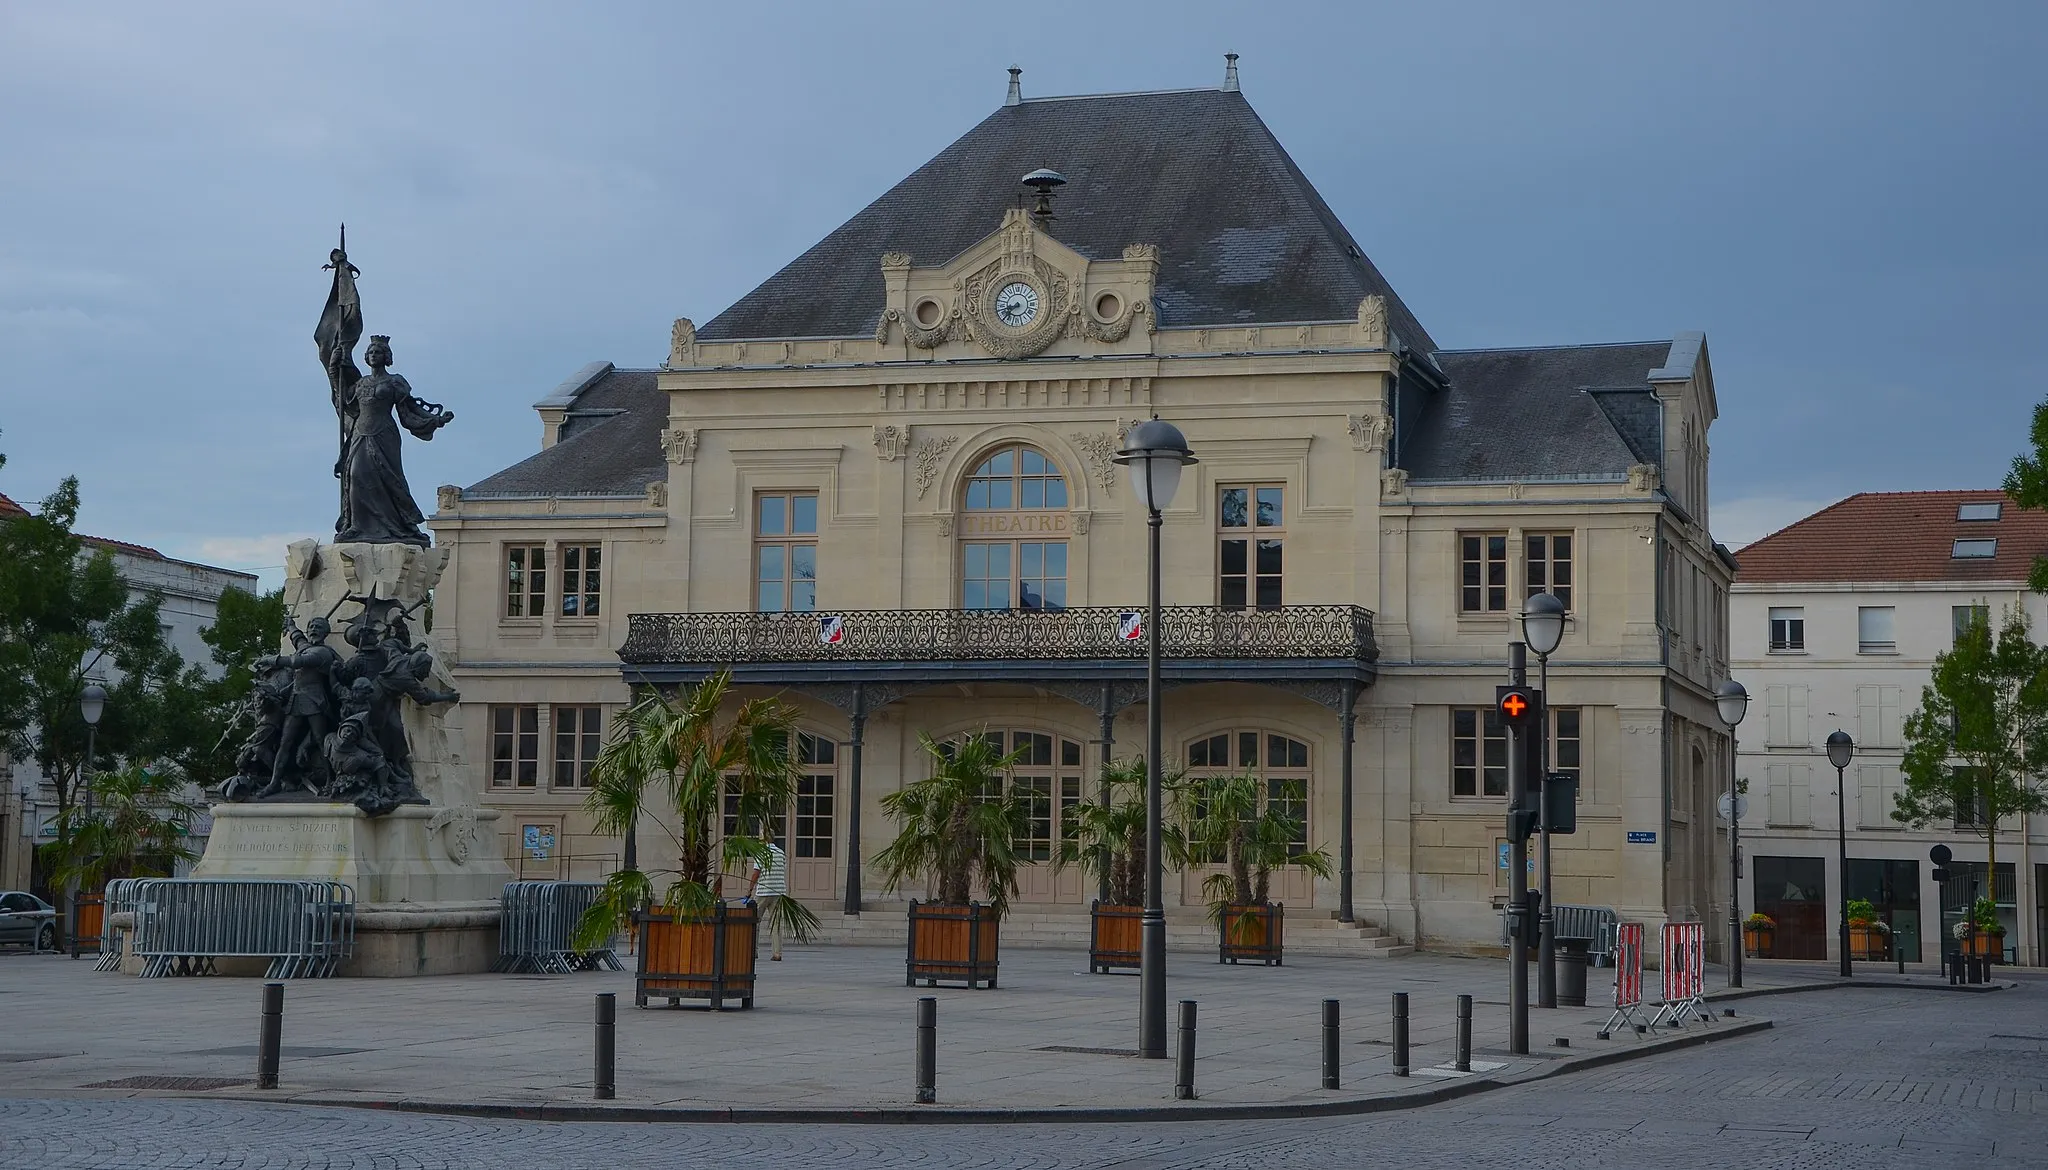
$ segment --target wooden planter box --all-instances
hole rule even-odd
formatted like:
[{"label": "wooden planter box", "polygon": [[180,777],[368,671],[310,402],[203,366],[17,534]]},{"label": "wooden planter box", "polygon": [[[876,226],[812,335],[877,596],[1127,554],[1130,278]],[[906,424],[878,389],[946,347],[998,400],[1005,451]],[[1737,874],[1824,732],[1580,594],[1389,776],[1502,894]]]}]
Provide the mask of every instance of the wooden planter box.
[{"label": "wooden planter box", "polygon": [[1887,935],[1872,926],[1862,926],[1851,924],[1849,930],[1851,958],[1858,960],[1882,960],[1888,955]]},{"label": "wooden planter box", "polygon": [[670,1006],[678,1006],[682,999],[705,999],[712,1010],[724,1010],[725,1001],[737,998],[742,1009],[752,1008],[754,996],[758,915],[752,902],[735,905],[720,904],[710,915],[680,917],[656,911],[638,915],[635,1006],[646,1007],[650,998],[667,1000]]},{"label": "wooden planter box", "polygon": [[76,919],[74,932],[75,944],[74,955],[84,952],[99,953],[102,942],[105,909],[103,895],[83,893],[76,897],[75,908]]},{"label": "wooden planter box", "polygon": [[1230,906],[1225,909],[1221,921],[1219,948],[1219,963],[1257,962],[1269,966],[1282,965],[1284,906],[1279,903],[1261,906]]},{"label": "wooden planter box", "polygon": [[996,988],[999,951],[999,922],[986,906],[976,903],[961,905],[921,903],[913,899],[908,906],[909,931],[906,967],[906,987],[922,980],[930,987],[942,982],[962,982],[969,990],[981,986]]},{"label": "wooden planter box", "polygon": [[1091,903],[1091,927],[1089,960],[1091,973],[1107,973],[1115,969],[1140,969],[1143,907],[1105,904],[1097,901]]},{"label": "wooden planter box", "polygon": [[1745,927],[1743,933],[1746,951],[1750,957],[1770,958],[1774,941],[1774,929]]},{"label": "wooden planter box", "polygon": [[1997,958],[2002,958],[2004,949],[2004,936],[1991,934],[1986,932],[1971,932],[1958,942],[1962,953],[1973,956]]}]

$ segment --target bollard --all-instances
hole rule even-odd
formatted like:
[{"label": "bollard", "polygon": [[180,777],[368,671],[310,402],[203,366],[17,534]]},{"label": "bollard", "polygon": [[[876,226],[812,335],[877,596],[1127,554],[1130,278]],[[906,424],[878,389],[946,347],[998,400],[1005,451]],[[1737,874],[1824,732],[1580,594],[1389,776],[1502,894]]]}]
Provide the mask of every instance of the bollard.
[{"label": "bollard", "polygon": [[597,993],[595,999],[594,1098],[601,1100],[615,1099],[615,1065],[616,993]]},{"label": "bollard", "polygon": [[1194,1076],[1196,1051],[1197,1003],[1193,1000],[1181,1000],[1179,1004],[1179,1021],[1176,1060],[1176,1080],[1174,1094],[1176,1100],[1196,1100]]},{"label": "bollard", "polygon": [[1395,1076],[1407,1077],[1409,1073],[1408,993],[1392,993],[1392,1057]]},{"label": "bollard", "polygon": [[1471,1043],[1473,1000],[1471,994],[1457,996],[1456,1007],[1456,1023],[1455,1070],[1461,1072],[1471,1072]]},{"label": "bollard", "polygon": [[279,1075],[284,985],[280,982],[268,982],[263,986],[259,1039],[257,1087],[263,1090],[273,1090],[279,1087]]},{"label": "bollard", "polygon": [[1338,999],[1324,999],[1322,1006],[1322,1088],[1337,1090],[1340,1086],[1340,1063],[1339,1052],[1340,1012]]},{"label": "bollard", "polygon": [[919,997],[916,1018],[916,1102],[922,1104],[936,1103],[936,997]]}]

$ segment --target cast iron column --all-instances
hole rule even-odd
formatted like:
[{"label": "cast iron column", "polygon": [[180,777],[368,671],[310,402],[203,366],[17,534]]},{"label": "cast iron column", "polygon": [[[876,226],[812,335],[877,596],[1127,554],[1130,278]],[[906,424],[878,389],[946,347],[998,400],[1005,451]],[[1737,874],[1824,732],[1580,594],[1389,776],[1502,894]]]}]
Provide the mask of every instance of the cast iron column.
[{"label": "cast iron column", "polygon": [[1547,689],[1547,654],[1539,654],[1539,767],[1537,776],[1540,838],[1539,874],[1540,898],[1538,973],[1538,1006],[1550,1009],[1556,1008],[1555,919],[1552,903],[1551,842],[1548,819],[1550,720]]},{"label": "cast iron column", "polygon": [[[1107,772],[1113,758],[1115,712],[1114,705],[1114,683],[1102,683],[1099,710],[1101,741],[1101,765],[1105,772],[1101,780],[1099,797],[1101,808],[1106,811],[1111,807],[1111,796]],[[1111,895],[1108,866],[1105,865],[1099,877],[1098,900],[1105,904],[1110,903]]]},{"label": "cast iron column", "polygon": [[[1528,963],[1526,935],[1528,850],[1526,840],[1516,839],[1511,843],[1510,946],[1510,1053],[1517,1055],[1528,1055]],[[1511,729],[1508,759],[1510,810],[1525,809],[1527,798],[1527,755],[1522,737],[1529,733]],[[1526,644],[1520,641],[1510,641],[1510,685],[1526,685]]]},{"label": "cast iron column", "polygon": [[1850,949],[1850,932],[1847,916],[1848,890],[1848,876],[1846,852],[1845,785],[1845,767],[1838,767],[1837,801],[1838,807],[1838,854],[1839,862],[1838,885],[1838,936],[1840,955],[1839,974],[1844,977],[1852,976]]},{"label": "cast iron column", "polygon": [[1340,856],[1340,921],[1347,924],[1355,921],[1353,874],[1354,862],[1353,795],[1356,682],[1348,679],[1342,683],[1340,717],[1342,760],[1340,774],[1341,807]]},{"label": "cast iron column", "polygon": [[1740,864],[1738,800],[1735,749],[1735,739],[1732,727],[1729,738],[1729,775],[1730,899],[1728,919],[1731,950],[1729,959],[1730,987],[1740,989],[1743,985],[1743,937],[1739,904]]},{"label": "cast iron column", "polygon": [[1166,947],[1162,883],[1162,736],[1159,638],[1161,584],[1160,560],[1162,517],[1158,508],[1149,508],[1149,568],[1147,620],[1146,901],[1141,920],[1141,1004],[1139,1050],[1141,1058],[1166,1058]]},{"label": "cast iron column", "polygon": [[865,717],[865,693],[863,684],[855,683],[853,694],[853,707],[850,717],[850,765],[846,823],[847,834],[844,914],[857,916],[861,913],[862,885],[860,846],[863,754]]}]

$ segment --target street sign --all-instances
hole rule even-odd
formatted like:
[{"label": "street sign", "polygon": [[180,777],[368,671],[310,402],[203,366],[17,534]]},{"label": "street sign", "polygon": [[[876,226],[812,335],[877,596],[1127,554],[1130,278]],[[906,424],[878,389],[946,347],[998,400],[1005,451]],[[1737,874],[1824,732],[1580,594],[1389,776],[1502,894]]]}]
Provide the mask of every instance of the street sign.
[{"label": "street sign", "polygon": [[1657,844],[1657,831],[1627,831],[1625,840],[1630,844]]},{"label": "street sign", "polygon": [[[1748,802],[1746,796],[1738,794],[1734,796],[1735,810],[1734,819],[1738,821],[1747,816]],[[1723,792],[1719,797],[1717,803],[1718,816],[1725,821],[1730,819],[1729,807],[1731,794]]]}]

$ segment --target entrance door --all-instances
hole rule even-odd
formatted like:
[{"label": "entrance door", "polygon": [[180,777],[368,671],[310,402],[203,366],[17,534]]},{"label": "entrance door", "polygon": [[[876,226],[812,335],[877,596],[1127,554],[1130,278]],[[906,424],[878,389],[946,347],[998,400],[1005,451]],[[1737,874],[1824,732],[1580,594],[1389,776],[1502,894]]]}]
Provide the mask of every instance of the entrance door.
[{"label": "entrance door", "polygon": [[1869,900],[1878,912],[1879,917],[1891,930],[1890,943],[1892,960],[1902,956],[1908,962],[1923,962],[1918,861],[1912,860],[1849,859],[1848,898]]},{"label": "entrance door", "polygon": [[1755,861],[1755,909],[1776,922],[1771,958],[1826,959],[1827,950],[1826,860],[1812,857],[1757,857]]},{"label": "entrance door", "polygon": [[782,843],[787,857],[789,894],[801,899],[827,901],[837,894],[839,873],[835,847],[837,824],[837,744],[828,738],[801,733],[797,736],[800,765],[788,839]]},{"label": "entrance door", "polygon": [[1082,904],[1086,876],[1077,866],[1058,871],[1053,864],[1059,842],[1072,833],[1071,810],[1083,800],[1083,744],[1040,731],[989,732],[1005,738],[1004,751],[1024,753],[1007,778],[1009,790],[1025,807],[1025,833],[1018,843],[1018,855],[1026,863],[1019,868],[1019,903]]},{"label": "entrance door", "polygon": [[[1261,808],[1282,810],[1296,820],[1297,831],[1291,852],[1304,852],[1314,840],[1311,810],[1312,772],[1308,745],[1291,737],[1267,732],[1243,730],[1215,734],[1185,745],[1190,777],[1254,774],[1260,781]],[[1272,902],[1304,909],[1314,905],[1315,879],[1307,870],[1292,865],[1280,867],[1271,874],[1268,895]],[[1205,905],[1203,885],[1210,875],[1227,872],[1219,857],[1206,864],[1189,865],[1183,875],[1183,903],[1191,905]]]}]

